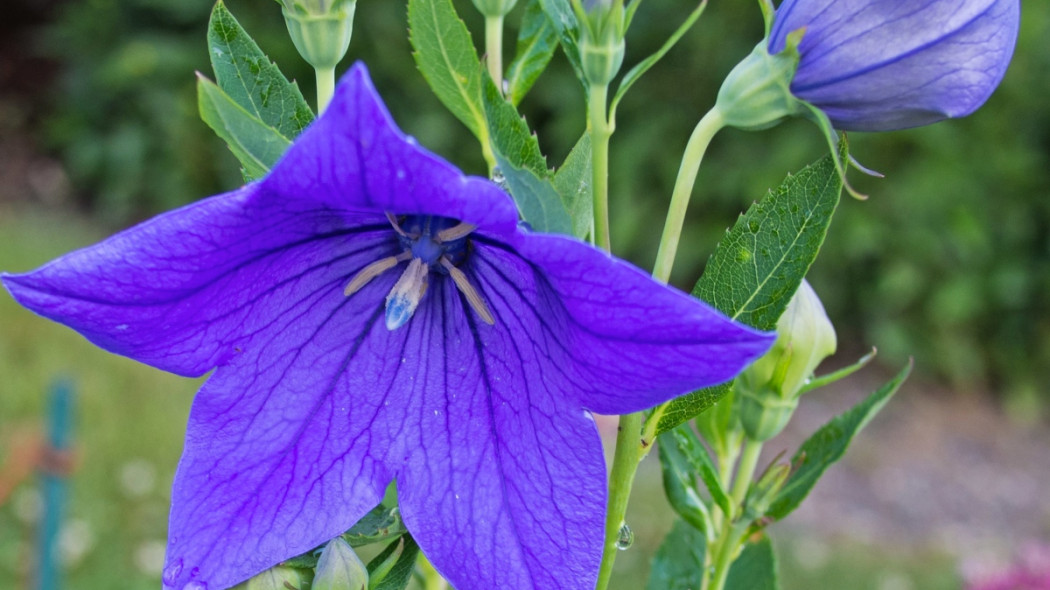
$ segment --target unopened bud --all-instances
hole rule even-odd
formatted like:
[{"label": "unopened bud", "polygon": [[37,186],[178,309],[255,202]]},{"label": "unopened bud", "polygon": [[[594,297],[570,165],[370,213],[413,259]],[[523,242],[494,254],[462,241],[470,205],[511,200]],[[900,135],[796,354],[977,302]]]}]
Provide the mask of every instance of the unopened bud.
[{"label": "unopened bud", "polygon": [[748,493],[744,509],[744,517],[752,521],[762,518],[766,513],[791,475],[791,465],[774,461],[751,487]]},{"label": "unopened bud", "polygon": [[367,590],[369,583],[369,575],[366,567],[347,542],[340,537],[336,537],[326,545],[322,552],[317,565],[316,573],[311,590]]},{"label": "unopened bud", "polygon": [[333,69],[346,54],[351,39],[356,8],[356,0],[278,0],[282,5],[282,10],[289,33],[295,46],[304,59],[316,69]]},{"label": "unopened bud", "polygon": [[786,117],[804,113],[804,105],[792,94],[790,86],[797,70],[800,57],[797,48],[798,37],[783,52],[770,54],[767,47],[769,43],[764,40],[757,45],[750,55],[738,64],[729,74],[719,90],[715,107],[721,114],[726,125],[742,129],[755,130],[771,127]]},{"label": "unopened bud", "polygon": [[309,571],[279,565],[265,571],[238,585],[234,590],[302,590],[309,587],[310,578]]},{"label": "unopened bud", "polygon": [[836,351],[836,334],[817,295],[807,282],[803,281],[777,323],[778,337],[771,350],[740,374],[735,384],[740,418],[745,431],[752,440],[763,441],[773,437],[783,429],[795,409],[800,391],[821,361]]},{"label": "unopened bud", "polygon": [[477,9],[482,15],[491,17],[504,16],[511,11],[517,2],[517,0],[472,0]]},{"label": "unopened bud", "polygon": [[582,5],[577,5],[577,15],[580,22],[580,35],[579,46],[581,66],[585,77],[590,85],[607,86],[618,73],[622,65],[625,51],[625,11],[622,1],[604,0],[585,0]]}]

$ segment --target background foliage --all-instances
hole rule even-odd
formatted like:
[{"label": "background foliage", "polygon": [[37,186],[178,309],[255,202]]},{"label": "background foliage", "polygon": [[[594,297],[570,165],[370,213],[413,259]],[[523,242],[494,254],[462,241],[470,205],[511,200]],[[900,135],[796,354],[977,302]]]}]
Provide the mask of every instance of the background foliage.
[{"label": "background foliage", "polygon": [[[969,118],[912,131],[851,135],[851,152],[865,164],[889,174],[883,181],[852,175],[857,188],[872,195],[868,202],[844,201],[811,279],[840,330],[840,341],[855,351],[875,344],[892,367],[914,353],[918,370],[948,378],[956,389],[992,389],[1019,403],[1049,398],[1044,384],[1050,377],[1050,221],[1050,113],[1043,104],[1050,91],[1050,54],[1042,47],[1050,31],[1050,4],[1024,3],[1020,45],[1004,83],[982,111]],[[38,88],[38,140],[62,159],[79,205],[115,227],[241,183],[237,163],[198,117],[193,70],[209,71],[204,34],[212,0],[84,0],[75,2],[15,1],[37,20],[20,47],[54,70]],[[689,130],[712,101],[724,75],[760,39],[760,21],[754,1],[712,3],[693,31],[624,99],[612,145],[613,250],[644,267],[651,267],[666,202]],[[719,236],[743,209],[778,181],[825,151],[818,131],[797,120],[759,134],[727,130],[715,141],[700,177],[673,282],[686,289],[695,281]],[[415,69],[406,34],[405,2],[361,1],[349,57],[365,60],[400,125],[424,144],[475,174],[485,170],[480,153],[468,130],[442,108]],[[583,129],[583,92],[561,54],[520,106],[551,164],[562,162]],[[307,97],[313,97],[313,75],[290,46],[276,2],[229,0],[229,8],[289,77],[298,79]],[[690,1],[649,1],[642,7],[628,38],[626,69],[655,50],[692,8]],[[468,0],[456,1],[480,44],[480,22]],[[520,6],[507,21],[516,24]]]}]

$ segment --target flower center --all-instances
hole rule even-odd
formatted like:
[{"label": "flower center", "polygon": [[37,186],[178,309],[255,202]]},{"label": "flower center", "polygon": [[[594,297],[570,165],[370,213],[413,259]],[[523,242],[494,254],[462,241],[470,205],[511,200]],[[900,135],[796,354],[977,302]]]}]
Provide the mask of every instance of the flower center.
[{"label": "flower center", "polygon": [[389,330],[394,330],[404,325],[413,315],[428,287],[431,270],[451,277],[458,290],[462,293],[474,311],[488,324],[494,324],[494,318],[484,302],[465,274],[458,267],[466,258],[468,247],[467,237],[476,227],[447,217],[412,215],[399,219],[388,212],[387,216],[397,234],[402,250],[400,254],[381,259],[366,266],[353,277],[344,290],[344,295],[349,296],[357,292],[375,277],[405,261],[410,262],[386,298],[386,325]]}]

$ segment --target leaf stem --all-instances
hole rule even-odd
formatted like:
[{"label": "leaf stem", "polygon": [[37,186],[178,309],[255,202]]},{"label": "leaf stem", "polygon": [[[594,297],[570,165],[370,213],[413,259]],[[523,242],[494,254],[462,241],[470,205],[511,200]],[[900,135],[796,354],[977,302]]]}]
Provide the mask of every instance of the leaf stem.
[{"label": "leaf stem", "polygon": [[335,83],[335,69],[334,68],[315,68],[317,92],[317,115],[322,114],[331,100],[334,93]]},{"label": "leaf stem", "polygon": [[605,590],[610,582],[621,530],[625,523],[624,518],[638,464],[641,458],[640,436],[642,423],[642,412],[620,416],[616,445],[609,485],[609,495],[602,560],[596,590]]},{"label": "leaf stem", "polygon": [[725,124],[721,113],[717,108],[713,108],[704,115],[695,128],[687,144],[673,191],[657,256],[654,266],[653,276],[665,284],[669,280],[681,235],[686,213],[699,168],[707,148],[714,136]]},{"label": "leaf stem", "polygon": [[614,129],[614,123],[609,120],[607,112],[608,85],[592,84],[588,90],[588,132],[591,138],[592,158],[592,185],[594,208],[594,241],[597,246],[608,252],[611,248],[609,227],[608,186],[608,171],[609,141]]},{"label": "leaf stem", "polygon": [[502,46],[504,15],[485,15],[485,21],[486,65],[490,76],[502,95],[503,93],[502,52]]}]

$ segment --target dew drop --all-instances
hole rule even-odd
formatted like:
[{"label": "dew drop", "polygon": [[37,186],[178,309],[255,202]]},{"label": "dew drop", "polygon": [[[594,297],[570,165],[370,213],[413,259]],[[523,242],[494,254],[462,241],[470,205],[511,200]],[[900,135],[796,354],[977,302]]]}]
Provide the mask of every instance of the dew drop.
[{"label": "dew drop", "polygon": [[191,581],[184,585],[182,590],[207,590],[207,584],[203,582],[195,581]]},{"label": "dew drop", "polygon": [[164,585],[170,587],[174,585],[175,581],[181,573],[183,568],[183,561],[179,559],[165,567],[162,573],[162,581]]},{"label": "dew drop", "polygon": [[400,179],[404,179],[406,175],[406,173],[404,169],[397,169],[395,173],[397,178]]},{"label": "dew drop", "polygon": [[627,549],[634,543],[634,533],[625,522],[620,528],[616,544],[617,549],[622,551]]}]

